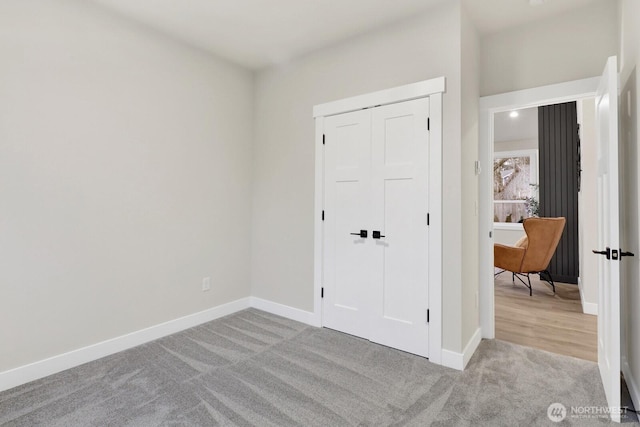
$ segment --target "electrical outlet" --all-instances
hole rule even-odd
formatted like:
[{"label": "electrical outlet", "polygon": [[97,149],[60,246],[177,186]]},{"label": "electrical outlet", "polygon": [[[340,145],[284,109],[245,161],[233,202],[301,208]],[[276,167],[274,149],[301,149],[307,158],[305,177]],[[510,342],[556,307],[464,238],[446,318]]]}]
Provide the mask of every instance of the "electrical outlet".
[{"label": "electrical outlet", "polygon": [[209,277],[205,277],[202,281],[202,291],[209,291],[211,288],[211,278]]}]

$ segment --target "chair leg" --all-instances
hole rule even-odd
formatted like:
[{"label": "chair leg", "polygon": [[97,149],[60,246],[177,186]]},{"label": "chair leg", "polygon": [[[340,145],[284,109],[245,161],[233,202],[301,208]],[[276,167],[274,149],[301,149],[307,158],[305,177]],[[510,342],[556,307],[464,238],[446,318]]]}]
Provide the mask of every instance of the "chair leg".
[{"label": "chair leg", "polygon": [[[544,270],[544,271],[538,273],[541,279],[544,280],[552,286],[553,291],[554,295],[556,293],[555,286],[552,276],[548,270]],[[544,277],[543,278],[543,273],[546,276]]]},{"label": "chair leg", "polygon": [[[529,273],[513,273],[514,282],[516,276],[520,282],[529,289],[530,293],[530,296],[532,296],[532,287]],[[528,283],[523,280],[520,276],[524,276],[526,275]]]}]

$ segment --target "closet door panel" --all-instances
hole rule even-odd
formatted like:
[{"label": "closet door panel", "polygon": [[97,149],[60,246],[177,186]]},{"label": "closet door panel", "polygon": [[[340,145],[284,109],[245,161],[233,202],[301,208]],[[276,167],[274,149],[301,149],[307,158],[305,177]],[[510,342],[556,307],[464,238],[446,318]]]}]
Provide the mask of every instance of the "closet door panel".
[{"label": "closet door panel", "polygon": [[[324,257],[323,280],[324,291],[323,312],[323,325],[338,330],[365,338],[369,336],[371,310],[370,293],[370,264],[373,246],[367,244],[370,240],[369,220],[370,215],[371,149],[371,115],[369,111],[359,111],[325,118],[325,188]],[[361,230],[367,230],[369,235],[366,239],[356,234]]]},{"label": "closet door panel", "polygon": [[428,293],[428,248],[429,236],[427,223],[428,203],[428,187],[429,143],[427,121],[429,114],[427,98],[375,108],[372,114],[372,143],[371,196],[372,229],[380,232],[383,237],[371,240],[375,248],[372,263],[372,326],[370,340],[419,355],[428,356],[428,327],[427,323]]}]

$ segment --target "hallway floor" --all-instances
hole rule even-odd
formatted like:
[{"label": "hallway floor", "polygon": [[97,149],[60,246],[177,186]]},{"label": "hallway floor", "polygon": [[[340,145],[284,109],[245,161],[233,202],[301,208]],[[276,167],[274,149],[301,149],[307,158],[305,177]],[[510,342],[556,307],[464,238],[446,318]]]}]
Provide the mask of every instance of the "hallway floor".
[{"label": "hallway floor", "polygon": [[531,275],[533,290],[533,295],[529,297],[529,290],[516,279],[516,285],[512,281],[511,272],[505,272],[495,277],[495,318],[496,338],[505,341],[591,361],[597,361],[597,317],[583,313],[577,285],[556,283],[556,295],[545,281],[540,281],[537,275]]}]

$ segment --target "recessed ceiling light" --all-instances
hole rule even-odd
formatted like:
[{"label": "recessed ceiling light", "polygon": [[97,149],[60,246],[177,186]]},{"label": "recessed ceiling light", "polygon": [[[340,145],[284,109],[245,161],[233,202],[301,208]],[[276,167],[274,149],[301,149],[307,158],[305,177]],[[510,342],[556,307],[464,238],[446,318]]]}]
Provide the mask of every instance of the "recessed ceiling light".
[{"label": "recessed ceiling light", "polygon": [[509,115],[509,117],[514,118],[518,117],[519,115],[518,111],[511,111]]}]

